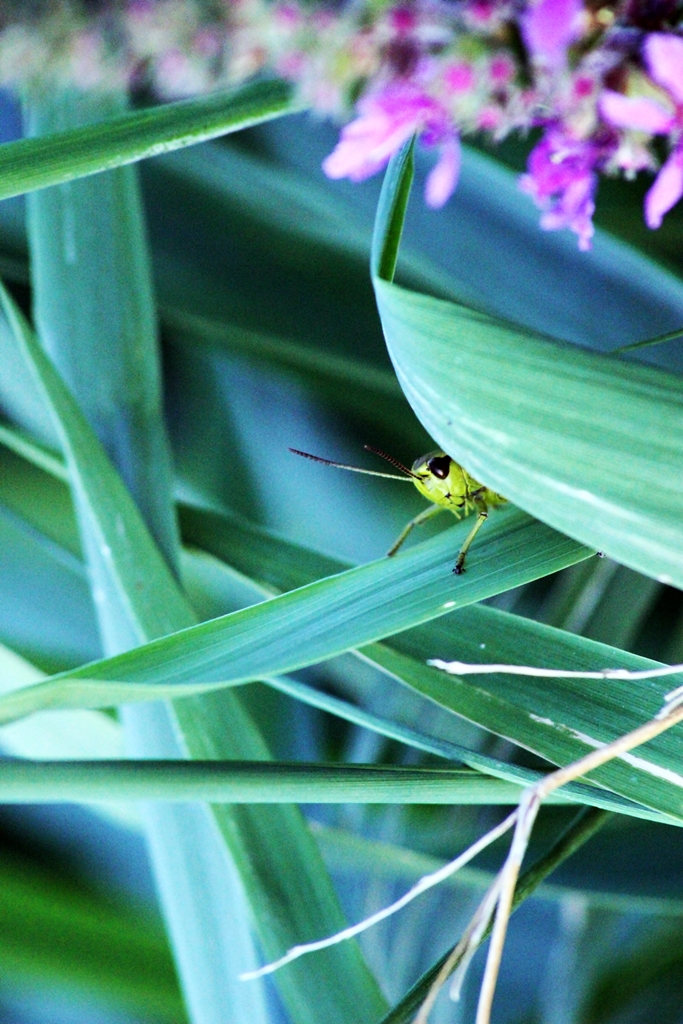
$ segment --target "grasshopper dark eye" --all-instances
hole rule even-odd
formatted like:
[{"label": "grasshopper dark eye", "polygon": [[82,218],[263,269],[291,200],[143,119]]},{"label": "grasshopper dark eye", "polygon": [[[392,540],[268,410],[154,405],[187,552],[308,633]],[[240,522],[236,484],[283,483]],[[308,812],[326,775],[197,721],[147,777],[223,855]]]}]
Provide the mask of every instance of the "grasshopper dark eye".
[{"label": "grasshopper dark eye", "polygon": [[447,455],[432,457],[427,463],[427,467],[432,474],[439,479],[446,479],[449,474],[452,459]]},{"label": "grasshopper dark eye", "polygon": [[465,556],[474,538],[488,516],[488,507],[502,504],[506,499],[477,481],[461,466],[443,451],[432,452],[417,460],[411,470],[393,457],[367,444],[366,448],[385,459],[401,472],[401,476],[369,470],[343,464],[291,448],[293,453],[323,464],[370,475],[382,476],[400,480],[410,480],[421,494],[430,502],[430,507],[421,513],[408,523],[388,553],[389,557],[395,554],[413,527],[419,525],[440,511],[449,510],[458,518],[477,512],[477,519],[460,550],[453,571],[458,574],[464,571]]}]

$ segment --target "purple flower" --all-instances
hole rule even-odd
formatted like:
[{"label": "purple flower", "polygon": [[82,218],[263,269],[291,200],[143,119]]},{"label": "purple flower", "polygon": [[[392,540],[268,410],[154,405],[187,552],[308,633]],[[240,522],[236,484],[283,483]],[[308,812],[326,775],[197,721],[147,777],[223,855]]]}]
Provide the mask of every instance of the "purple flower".
[{"label": "purple flower", "polygon": [[580,19],[583,9],[583,0],[540,0],[529,4],[521,19],[522,32],[525,44],[531,55],[551,69],[557,69],[565,66],[567,51],[572,42],[581,34]]},{"label": "purple flower", "polygon": [[392,83],[378,91],[365,95],[357,105],[359,116],[342,129],[340,140],[334,150],[323,162],[323,168],[328,177],[336,179],[346,177],[353,181],[361,181],[381,170],[402,144],[414,134],[418,134],[425,145],[440,148],[440,158],[428,176],[425,192],[426,203],[435,208],[442,206],[455,189],[460,169],[460,150],[458,137],[445,108],[415,82],[401,81]]},{"label": "purple flower", "polygon": [[671,34],[653,33],[647,38],[644,49],[648,68],[651,78],[666,90],[673,103],[668,107],[656,100],[645,96],[631,97],[606,89],[600,100],[600,111],[606,120],[618,127],[655,134],[673,135],[674,145],[670,155],[660,170],[645,199],[645,219],[649,228],[659,228],[665,214],[676,204],[683,194],[683,51],[683,38]]},{"label": "purple flower", "polygon": [[592,216],[595,208],[594,197],[597,180],[596,165],[602,158],[601,147],[591,140],[572,140],[559,126],[550,129],[530,154],[528,162],[528,173],[520,178],[520,188],[532,196],[538,207],[544,211],[541,220],[541,226],[547,230],[568,228],[578,234],[580,250],[590,250],[593,231]]}]

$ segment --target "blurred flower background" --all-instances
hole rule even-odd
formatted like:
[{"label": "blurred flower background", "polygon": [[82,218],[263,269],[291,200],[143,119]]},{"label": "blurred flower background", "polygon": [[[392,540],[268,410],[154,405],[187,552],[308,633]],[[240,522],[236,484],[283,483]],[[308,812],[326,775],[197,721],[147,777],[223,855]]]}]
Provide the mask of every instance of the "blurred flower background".
[{"label": "blurred flower background", "polygon": [[[64,159],[74,168],[43,192],[20,182],[0,204],[0,273],[80,404],[202,620],[381,556],[421,501],[397,485],[324,469],[289,456],[288,445],[372,469],[362,444],[380,446],[408,464],[437,444],[404,397],[389,359],[367,265],[383,169],[411,136],[417,136],[416,179],[399,262],[400,285],[507,325],[595,354],[671,333],[671,340],[613,360],[615,389],[630,367],[678,383],[681,375],[683,131],[683,13],[675,0],[633,0],[603,4],[570,0],[313,4],[259,0],[1,1],[0,14],[1,131],[4,144],[27,137],[38,168],[50,135],[79,128],[93,132]],[[362,955],[250,986],[236,980],[240,970],[276,955],[277,943],[317,938],[334,905],[299,818],[179,805],[6,805],[0,814],[0,1018],[4,1024],[79,1023],[317,1024],[412,1020],[404,993],[457,940],[500,860],[500,849],[363,938]],[[230,690],[184,702],[167,720],[110,708],[46,711],[0,729],[6,755],[40,760],[142,757],[297,761],[440,767],[471,751],[494,772],[536,772],[570,759],[564,738],[572,729],[625,731],[632,718],[656,711],[659,690],[581,692],[492,681],[494,698],[455,708],[373,660],[345,654],[286,675],[298,700],[260,681],[241,686],[239,716]],[[680,738],[652,753],[655,766],[603,779],[604,793],[630,801],[529,900],[514,917],[493,1019],[501,1024],[602,1024],[683,1020],[682,859],[677,781],[648,790],[652,778],[679,771]],[[63,438],[19,363],[3,319],[0,397],[0,676],[4,692],[134,646],[95,563],[82,490],[69,491]],[[414,661],[506,647],[508,661],[582,658],[599,668],[635,657],[683,662],[681,581],[626,558],[591,559],[576,541],[569,554],[548,556],[538,533],[517,551],[502,511],[481,532],[497,573],[486,597],[498,618],[489,636],[466,607],[429,623],[401,653]],[[377,909],[500,819],[497,803],[405,806],[313,804],[305,812],[349,921]],[[573,413],[584,435],[600,420],[594,463],[614,466],[646,518],[681,486],[679,407],[670,395],[644,413],[641,434],[628,417],[632,392],[609,423],[557,363],[564,403],[523,377],[523,357],[494,364],[485,344],[478,371],[463,363],[447,393],[475,388],[484,436],[506,437],[495,416],[538,399],[559,440],[543,446],[545,480],[562,479],[562,433]],[[264,111],[231,136],[180,149],[125,168],[113,142],[105,173],[83,178],[87,149],[120,118],[235,89],[251,82],[286,82],[285,118]],[[638,490],[610,446],[620,429],[634,452],[645,437],[671,438],[673,456],[652,448],[653,475]],[[432,1024],[473,1020],[482,965],[477,957],[457,1004],[442,993]],[[541,815],[532,855],[544,854],[573,822],[577,807],[553,806]],[[223,739],[247,715],[262,740]],[[522,482],[514,502],[543,518],[541,486],[525,502]],[[407,619],[369,631],[364,643],[420,624]],[[558,721],[558,737],[528,731],[532,716]],[[632,529],[634,551],[659,528],[645,519]],[[611,552],[610,516],[594,514],[596,525]],[[593,486],[577,456],[575,492]],[[447,572],[458,542],[445,542],[441,575]],[[421,560],[404,592],[421,586]],[[478,585],[474,562],[464,585]],[[0,186],[14,172],[0,164]]]},{"label": "blurred flower background", "polygon": [[56,2],[6,5],[0,37],[0,83],[15,87],[45,81],[87,89],[108,88],[149,89],[161,98],[188,96],[239,83],[264,70],[292,80],[301,103],[322,115],[351,120],[324,166],[328,176],[361,180],[383,168],[405,139],[414,134],[439,157],[426,186],[426,201],[435,208],[444,204],[458,183],[460,137],[475,136],[497,143],[514,133],[541,131],[520,184],[542,210],[541,225],[547,229],[569,228],[577,234],[582,250],[590,246],[599,175],[634,177],[640,170],[656,171],[662,158],[654,139],[664,137],[666,158],[646,199],[646,221],[654,229],[683,194],[680,108],[683,103],[683,40],[676,30],[680,14],[676,0],[587,4],[579,0],[541,0],[535,3],[482,0],[383,2],[328,5],[267,0],[137,0],[96,3]]}]

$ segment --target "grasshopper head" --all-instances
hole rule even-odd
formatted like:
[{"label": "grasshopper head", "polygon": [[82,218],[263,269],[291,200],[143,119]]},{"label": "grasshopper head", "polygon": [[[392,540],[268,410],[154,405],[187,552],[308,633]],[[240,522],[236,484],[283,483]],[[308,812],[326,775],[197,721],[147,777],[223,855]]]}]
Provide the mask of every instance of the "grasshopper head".
[{"label": "grasshopper head", "polygon": [[443,451],[439,450],[429,453],[415,461],[412,467],[413,480],[418,491],[432,503],[456,509],[464,505],[469,495],[468,480],[461,466]]}]

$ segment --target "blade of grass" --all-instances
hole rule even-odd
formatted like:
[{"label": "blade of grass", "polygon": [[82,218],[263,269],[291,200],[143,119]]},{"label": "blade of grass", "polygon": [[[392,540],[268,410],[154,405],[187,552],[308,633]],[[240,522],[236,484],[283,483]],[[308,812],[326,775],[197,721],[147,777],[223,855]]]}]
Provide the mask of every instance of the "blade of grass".
[{"label": "blade of grass", "polygon": [[392,159],[386,173],[387,177],[386,187],[382,189],[376,215],[376,222],[378,226],[373,233],[370,264],[372,275],[386,281],[393,281],[403,229],[414,173],[414,159],[415,137],[405,143]]},{"label": "blade of grass", "polygon": [[[176,567],[179,536],[171,499],[172,487],[169,447],[162,418],[160,368],[154,346],[157,332],[151,278],[146,266],[142,209],[135,168],[124,167],[106,175],[36,192],[28,196],[27,219],[30,242],[34,322],[43,346],[74,395],[78,396],[82,410],[118,470],[169,566]],[[25,99],[24,116],[27,132],[37,141],[76,124],[99,129],[125,110],[125,98],[117,93],[88,95],[74,90]],[[93,337],[97,338],[98,380],[93,380],[92,359],[83,356],[93,349]],[[106,572],[101,572],[100,586],[107,587]]]},{"label": "blade of grass", "polygon": [[245,762],[140,760],[54,761],[27,762],[0,761],[0,802],[5,803],[57,803],[125,800],[204,801],[220,804],[341,803],[515,805],[519,800],[520,786],[488,777],[470,769],[404,768],[392,766]]},{"label": "blade of grass", "polygon": [[113,658],[64,673],[34,687],[0,698],[0,722],[44,707],[103,706],[112,702],[191,694],[234,685],[264,677],[286,673],[437,617],[585,557],[590,552],[509,507],[492,521],[467,575],[455,584],[451,569],[452,555],[469,524],[463,523],[391,560],[372,563],[317,582],[261,604],[179,632]]},{"label": "blade of grass", "polygon": [[8,143],[0,147],[0,199],[63,183],[223,135],[295,111],[297,107],[292,100],[290,87],[282,81],[275,80],[249,84],[234,91],[126,113],[104,123],[75,128],[41,138]]}]

